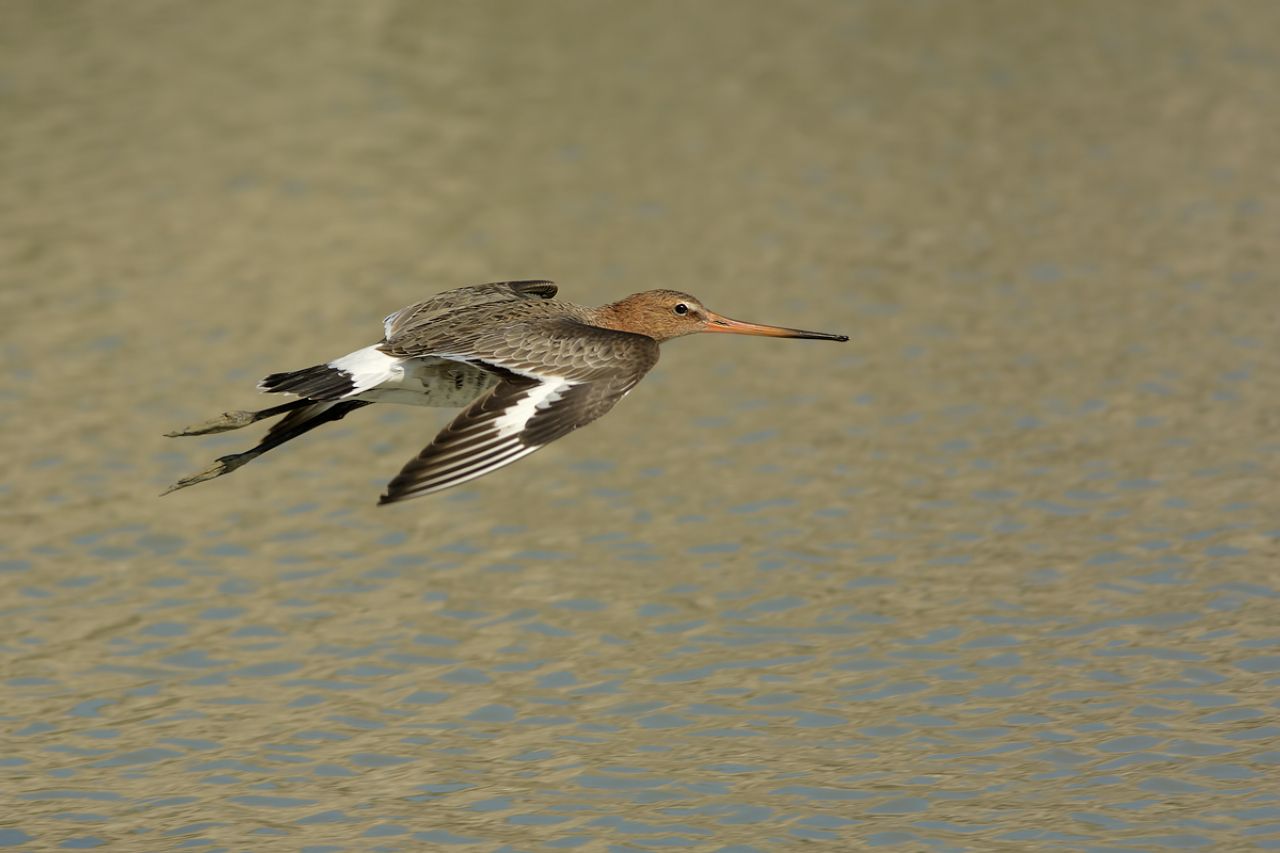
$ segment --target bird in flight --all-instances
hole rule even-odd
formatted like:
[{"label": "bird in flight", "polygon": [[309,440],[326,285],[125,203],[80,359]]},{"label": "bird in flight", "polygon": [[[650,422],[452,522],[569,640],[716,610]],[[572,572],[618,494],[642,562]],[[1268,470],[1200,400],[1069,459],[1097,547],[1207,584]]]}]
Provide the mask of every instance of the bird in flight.
[{"label": "bird in flight", "polygon": [[707,332],[843,341],[848,336],[741,322],[713,313],[694,297],[674,290],[649,290],[601,307],[585,307],[556,299],[557,286],[544,280],[491,283],[447,291],[385,317],[383,340],[322,365],[267,376],[257,386],[264,392],[293,395],[300,398],[258,411],[232,411],[206,422],[166,434],[172,437],[211,434],[240,428],[266,418],[283,415],[255,448],[219,458],[205,470],[176,482],[164,494],[230,473],[268,451],[357,409],[377,402],[464,408],[389,484],[379,503],[394,503],[449,488],[506,466],[604,415],[636,385],[659,359],[659,343],[688,334]]}]

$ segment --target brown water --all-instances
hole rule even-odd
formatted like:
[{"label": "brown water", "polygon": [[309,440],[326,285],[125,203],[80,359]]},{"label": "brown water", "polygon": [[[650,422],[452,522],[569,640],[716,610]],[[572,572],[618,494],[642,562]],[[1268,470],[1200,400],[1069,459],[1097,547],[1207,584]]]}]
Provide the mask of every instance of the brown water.
[{"label": "brown water", "polygon": [[[20,849],[235,850],[778,850],[820,841],[825,849],[984,850],[1275,849],[1280,846],[1280,582],[1280,276],[1280,7],[1273,3],[774,2],[526,3],[26,3],[0,9],[0,313],[3,335],[0,585],[0,844]],[[446,287],[522,276],[555,278],[568,298],[592,304],[661,284],[691,291],[731,317],[851,333],[849,345],[711,337],[673,342],[656,371],[607,419],[502,472],[442,495],[377,510],[378,491],[448,413],[375,406],[219,481],[158,499],[164,485],[254,441],[254,431],[173,441],[160,433],[227,409],[255,407],[257,377],[327,359],[377,340],[384,314]]]}]

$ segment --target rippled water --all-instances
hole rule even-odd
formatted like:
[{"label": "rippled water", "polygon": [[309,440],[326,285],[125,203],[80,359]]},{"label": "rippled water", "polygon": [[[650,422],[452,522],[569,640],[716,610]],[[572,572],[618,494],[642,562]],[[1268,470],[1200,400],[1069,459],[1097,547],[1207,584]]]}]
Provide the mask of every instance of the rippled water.
[{"label": "rippled water", "polygon": [[[2,346],[9,366],[0,390],[6,456],[0,549],[0,848],[159,850],[758,850],[795,849],[1020,850],[1277,849],[1280,845],[1280,659],[1277,210],[1277,10],[1269,4],[1056,5],[885,3],[69,5],[25,2],[0,12]],[[388,311],[449,286],[532,275],[557,278],[566,297],[591,304],[658,284],[690,290],[729,316],[852,333],[847,345],[711,337],[669,344],[656,371],[607,419],[499,473],[439,496],[376,510],[380,488],[448,414],[374,406],[216,482],[157,499],[165,484],[253,441],[252,431],[172,442],[163,431],[254,402],[253,381],[370,343]]]}]

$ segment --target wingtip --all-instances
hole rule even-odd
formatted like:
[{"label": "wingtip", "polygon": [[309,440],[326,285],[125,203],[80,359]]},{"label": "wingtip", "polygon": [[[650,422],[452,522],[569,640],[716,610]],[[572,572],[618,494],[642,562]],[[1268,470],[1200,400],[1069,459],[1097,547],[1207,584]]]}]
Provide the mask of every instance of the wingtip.
[{"label": "wingtip", "polygon": [[390,483],[387,489],[378,499],[377,506],[383,506],[401,502],[418,496],[417,492],[410,492],[394,489]]}]

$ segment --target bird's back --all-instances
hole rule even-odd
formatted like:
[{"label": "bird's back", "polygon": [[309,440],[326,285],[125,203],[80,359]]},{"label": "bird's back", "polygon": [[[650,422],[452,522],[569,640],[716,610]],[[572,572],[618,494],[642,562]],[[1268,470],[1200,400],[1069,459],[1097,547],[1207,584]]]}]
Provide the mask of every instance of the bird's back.
[{"label": "bird's back", "polygon": [[460,311],[487,306],[499,310],[504,303],[513,304],[551,300],[559,290],[553,282],[541,280],[498,282],[460,288],[443,292],[423,301],[404,308],[386,317],[384,321],[385,340],[389,342],[410,337],[416,331],[432,325]]}]

